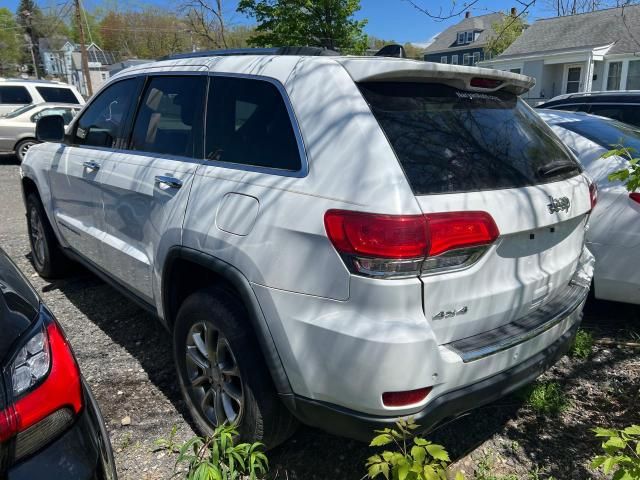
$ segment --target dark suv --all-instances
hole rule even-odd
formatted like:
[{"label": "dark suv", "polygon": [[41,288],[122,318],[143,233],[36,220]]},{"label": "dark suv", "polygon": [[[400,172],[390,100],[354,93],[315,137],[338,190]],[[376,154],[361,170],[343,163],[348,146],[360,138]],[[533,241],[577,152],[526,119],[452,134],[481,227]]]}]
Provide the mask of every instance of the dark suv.
[{"label": "dark suv", "polygon": [[610,118],[624,122],[633,125],[640,126],[640,91],[636,90],[632,91],[620,91],[590,92],[561,95],[537,106],[536,108],[555,109],[569,111],[579,111]]}]

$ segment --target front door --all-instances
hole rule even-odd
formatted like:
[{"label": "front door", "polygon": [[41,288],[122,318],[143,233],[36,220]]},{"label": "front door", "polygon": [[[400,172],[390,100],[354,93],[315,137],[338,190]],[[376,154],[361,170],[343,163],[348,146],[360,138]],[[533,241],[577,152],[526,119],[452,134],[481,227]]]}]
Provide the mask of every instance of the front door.
[{"label": "front door", "polygon": [[154,272],[155,259],[161,250],[181,243],[182,223],[193,176],[202,159],[204,111],[207,76],[200,74],[148,76],[132,127],[130,142],[126,150],[108,159],[104,167],[108,172],[103,191],[105,215],[105,233],[103,247],[110,274],[136,292],[140,297],[149,302],[153,301]]},{"label": "front door", "polygon": [[577,93],[581,91],[583,80],[583,70],[582,65],[567,65],[567,72],[565,88],[565,93]]}]

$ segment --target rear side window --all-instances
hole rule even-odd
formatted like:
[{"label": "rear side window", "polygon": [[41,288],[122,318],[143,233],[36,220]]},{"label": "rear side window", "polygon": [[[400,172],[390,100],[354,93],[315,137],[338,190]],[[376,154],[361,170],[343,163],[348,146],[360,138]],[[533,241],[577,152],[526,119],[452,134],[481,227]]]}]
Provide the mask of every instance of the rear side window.
[{"label": "rear side window", "polygon": [[640,105],[620,105],[610,104],[606,105],[600,104],[592,104],[589,113],[614,119],[626,123],[638,126],[640,126]]},{"label": "rear side window", "polygon": [[524,187],[572,177],[581,172],[580,167],[561,142],[535,113],[512,93],[494,92],[489,94],[463,91],[441,84],[386,82],[360,83],[360,89],[394,150],[416,195],[461,192]]},{"label": "rear side window", "polygon": [[45,102],[58,103],[63,103],[80,104],[77,98],[74,94],[69,88],[57,87],[36,87],[36,89],[40,95],[41,95]]},{"label": "rear side window", "polygon": [[32,102],[32,98],[26,88],[22,86],[0,86],[0,104],[28,104]]},{"label": "rear side window", "polygon": [[149,81],[135,120],[130,149],[170,155],[190,157],[199,157],[202,153],[203,111],[206,77],[202,76],[161,76],[153,77]]},{"label": "rear side window", "polygon": [[301,160],[295,135],[289,114],[283,98],[277,87],[269,82],[260,80],[217,76],[212,78],[207,111],[206,158],[211,160],[291,171],[301,170]]},{"label": "rear side window", "polygon": [[586,112],[590,109],[588,104],[580,104],[574,103],[576,104],[564,104],[562,105],[549,107],[549,108],[566,111],[576,112],[580,111],[582,112]]}]

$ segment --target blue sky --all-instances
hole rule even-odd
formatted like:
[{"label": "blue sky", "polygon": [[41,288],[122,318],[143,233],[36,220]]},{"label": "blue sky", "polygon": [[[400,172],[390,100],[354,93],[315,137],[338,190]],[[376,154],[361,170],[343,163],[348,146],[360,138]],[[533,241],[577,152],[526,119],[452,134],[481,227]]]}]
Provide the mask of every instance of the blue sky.
[{"label": "blue sky", "polygon": [[[426,42],[448,26],[459,21],[460,17],[441,22],[429,18],[424,14],[418,11],[409,3],[405,0],[361,0],[362,8],[357,17],[368,19],[368,24],[365,30],[368,34],[385,39],[392,39],[402,43],[407,42],[421,43]],[[168,7],[179,4],[179,0],[151,0],[131,2],[119,0],[82,0],[88,9],[98,6],[111,5],[117,5],[121,9],[126,9],[129,5],[154,4]],[[519,2],[512,0],[480,0],[472,10],[472,15],[480,15],[498,10],[508,11],[511,6],[520,6]],[[434,12],[442,11],[447,13],[451,8],[452,0],[415,0],[415,3]],[[227,11],[227,17],[234,23],[247,24],[253,21],[234,12],[238,0],[225,0],[224,4]],[[537,0],[529,16],[529,21],[553,15],[551,11],[547,8],[545,0]],[[57,11],[65,4],[65,0],[36,0],[41,7]],[[17,8],[19,0],[5,0],[1,3],[13,11]],[[465,3],[458,0],[456,9]]]}]

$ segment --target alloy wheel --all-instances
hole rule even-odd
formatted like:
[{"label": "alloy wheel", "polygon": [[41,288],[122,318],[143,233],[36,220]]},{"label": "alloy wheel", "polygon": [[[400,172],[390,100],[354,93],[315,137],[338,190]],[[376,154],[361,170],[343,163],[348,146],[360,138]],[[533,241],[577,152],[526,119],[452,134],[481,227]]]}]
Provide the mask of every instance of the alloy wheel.
[{"label": "alloy wheel", "polygon": [[44,265],[46,258],[46,247],[43,225],[38,210],[35,205],[30,206],[29,223],[30,228],[29,231],[34,259],[35,263],[40,267]]},{"label": "alloy wheel", "polygon": [[26,142],[22,144],[21,144],[17,153],[20,160],[21,161],[23,161],[29,148],[33,146],[36,143],[30,142]]}]

